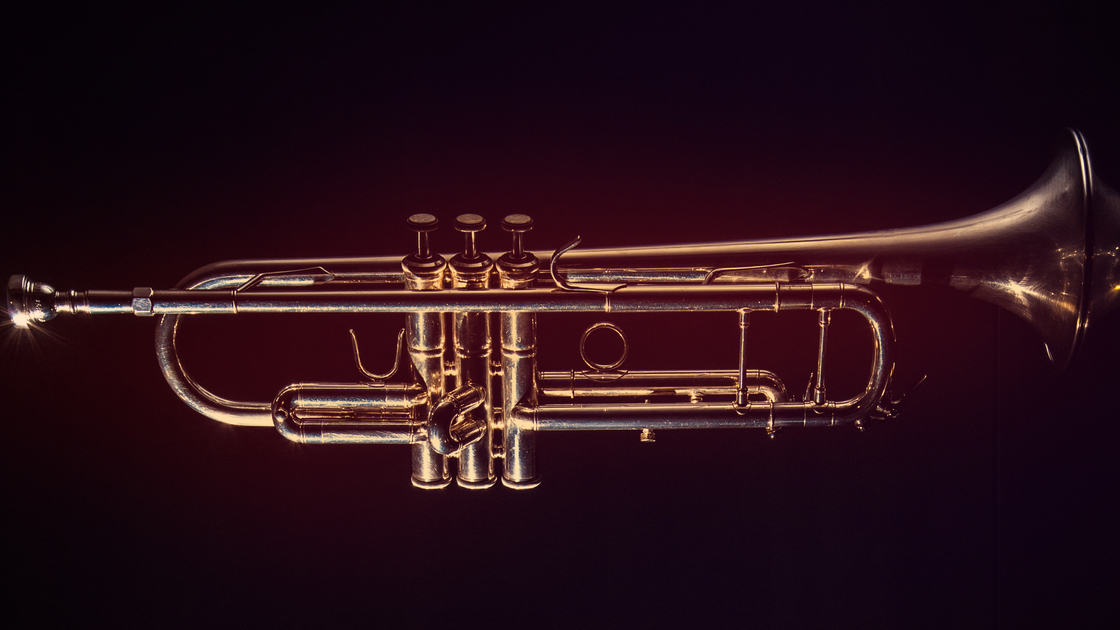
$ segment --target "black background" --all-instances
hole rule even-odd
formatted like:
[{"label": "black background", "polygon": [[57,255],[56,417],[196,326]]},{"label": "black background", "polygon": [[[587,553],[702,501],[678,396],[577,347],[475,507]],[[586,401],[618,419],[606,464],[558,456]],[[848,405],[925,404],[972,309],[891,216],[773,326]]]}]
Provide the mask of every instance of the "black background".
[{"label": "black background", "polygon": [[[402,221],[412,212],[431,212],[446,221],[435,242],[446,252],[457,246],[449,221],[463,211],[488,216],[487,249],[506,247],[496,221],[514,211],[535,217],[530,246],[550,250],[581,234],[587,247],[769,237],[910,226],[967,216],[1009,200],[1040,175],[1064,126],[1086,134],[1099,179],[1120,183],[1120,135],[1115,12],[1080,4],[837,7],[821,3],[772,8],[498,7],[195,9],[54,9],[10,14],[5,21],[1,273],[27,273],[62,289],[169,287],[197,266],[227,258],[404,254],[412,245]],[[166,388],[152,352],[153,322],[127,318],[60,318],[29,336],[2,329],[4,591],[15,598],[2,615],[30,626],[103,620],[136,623],[550,627],[623,625],[1020,627],[1040,622],[1077,626],[1114,607],[1117,579],[1115,538],[1117,318],[1105,323],[1070,370],[1056,374],[1027,324],[960,293],[905,288],[885,293],[900,337],[899,380],[930,374],[898,420],[859,435],[854,429],[788,431],[772,442],[759,432],[660,432],[656,444],[641,444],[633,433],[543,435],[540,444],[543,484],[531,492],[412,489],[406,447],[294,446],[269,430],[225,427],[194,414]],[[345,329],[356,328],[372,369],[387,361],[401,317],[238,317],[189,322],[182,355],[199,380],[223,396],[267,400],[293,380],[355,380]],[[612,318],[631,335],[630,368],[734,367],[736,326],[733,316]],[[752,323],[752,360],[799,390],[813,367],[814,321],[757,317]],[[578,334],[600,317],[542,317],[540,362],[544,369],[578,368]],[[834,338],[835,388],[862,380],[867,335],[854,326],[851,339]]]}]

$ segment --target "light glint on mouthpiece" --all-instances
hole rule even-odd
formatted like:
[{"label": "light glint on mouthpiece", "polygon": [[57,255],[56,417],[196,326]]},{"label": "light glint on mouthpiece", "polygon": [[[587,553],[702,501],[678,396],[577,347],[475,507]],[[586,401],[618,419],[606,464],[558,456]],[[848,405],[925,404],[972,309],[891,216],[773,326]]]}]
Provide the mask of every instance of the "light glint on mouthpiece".
[{"label": "light glint on mouthpiece", "polygon": [[11,319],[14,326],[21,329],[26,329],[30,328],[30,320],[26,313],[20,312],[11,312],[10,310]]},{"label": "light glint on mouthpiece", "polygon": [[56,292],[54,288],[48,285],[31,281],[26,275],[14,275],[9,278],[6,298],[8,314],[14,326],[24,329],[29,328],[32,322],[44,322],[52,318],[57,314],[56,307]]}]

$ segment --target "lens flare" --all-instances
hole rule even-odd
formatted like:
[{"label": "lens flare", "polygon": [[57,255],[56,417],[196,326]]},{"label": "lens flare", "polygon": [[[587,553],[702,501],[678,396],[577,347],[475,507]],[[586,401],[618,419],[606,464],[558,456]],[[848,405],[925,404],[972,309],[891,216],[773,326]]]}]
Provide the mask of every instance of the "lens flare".
[{"label": "lens flare", "polygon": [[14,326],[21,329],[30,329],[30,318],[26,313],[19,311],[11,313],[11,321]]}]

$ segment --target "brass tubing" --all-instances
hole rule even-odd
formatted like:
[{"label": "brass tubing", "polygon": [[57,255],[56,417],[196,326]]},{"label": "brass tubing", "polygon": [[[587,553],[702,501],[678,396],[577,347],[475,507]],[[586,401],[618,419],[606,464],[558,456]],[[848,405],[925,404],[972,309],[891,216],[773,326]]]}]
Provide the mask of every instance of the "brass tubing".
[{"label": "brass tubing", "polygon": [[426,405],[426,398],[418,386],[412,385],[358,384],[293,384],[281,391],[270,408],[276,428],[286,438],[297,443],[408,444],[424,439],[420,424],[415,415],[416,408]]},{"label": "brass tubing", "polygon": [[826,400],[826,393],[824,373],[827,344],[827,332],[830,322],[830,313],[829,309],[821,309],[819,312],[818,322],[820,330],[817,362],[816,381],[814,389],[814,403],[818,405],[824,404]]},{"label": "brass tubing", "polygon": [[[485,427],[481,438],[461,448],[458,454],[457,484],[461,487],[478,490],[490,487],[496,482],[492,450],[493,386],[490,368],[492,350],[491,313],[489,308],[463,309],[442,309],[452,313],[454,347],[456,370],[455,376],[456,390],[471,386],[480,388],[484,395],[483,404],[467,413],[468,422]],[[474,247],[474,231],[465,231],[466,253],[453,256],[448,267],[451,277],[452,291],[423,291],[424,296],[440,293],[454,301],[471,301],[476,296],[488,296],[493,301],[508,292],[489,289],[493,263],[489,258],[478,257]]]},{"label": "brass tubing", "polygon": [[[406,316],[405,337],[414,375],[427,391],[429,415],[445,396],[446,375],[444,369],[444,356],[446,349],[445,314],[438,312],[408,312]],[[420,215],[412,217],[419,220],[417,255],[405,257],[400,263],[406,287],[414,293],[442,289],[447,264],[442,258],[430,256],[429,235],[434,217]],[[413,443],[411,447],[412,471],[412,482],[415,487],[426,489],[445,488],[450,482],[449,462],[446,456],[435,451],[429,441]]]},{"label": "brass tubing", "polygon": [[[773,285],[677,287],[626,287],[609,295],[530,289],[511,291],[484,290],[462,291],[381,291],[334,293],[299,292],[267,293],[271,310],[289,312],[347,312],[346,308],[337,308],[340,294],[350,301],[366,305],[366,311],[413,311],[426,313],[484,311],[508,312],[519,307],[526,311],[549,312],[604,312],[741,310],[806,310],[825,307],[842,307],[847,303],[881,303],[875,294],[861,287],[842,284],[816,285]],[[179,315],[162,317],[157,329],[157,355],[166,379],[178,396],[199,413],[226,423],[253,426],[272,426],[270,403],[232,401],[215,396],[194,382],[180,365],[174,344]],[[153,297],[157,305],[166,294],[183,294],[188,298],[216,294],[232,297],[231,291],[155,291]],[[489,336],[488,321],[483,317],[477,326],[486,326],[486,344]],[[464,318],[456,317],[458,335]],[[182,312],[199,313],[188,308]],[[324,308],[305,308],[317,305]],[[214,312],[211,308],[200,312]]]},{"label": "brass tubing", "polygon": [[[534,382],[536,357],[536,318],[533,313],[501,313],[502,375],[502,418],[509,418],[518,404],[535,405],[537,388]],[[504,458],[502,482],[509,488],[526,489],[536,487],[540,482],[537,464],[535,432],[530,428],[506,421],[503,426],[503,450]]]},{"label": "brass tubing", "polygon": [[[774,283],[758,285],[688,286],[684,287],[652,286],[625,287],[609,293],[556,291],[552,289],[432,291],[311,291],[255,292],[167,290],[152,291],[150,313],[160,315],[183,314],[381,312],[668,312],[762,310],[810,310],[839,307],[842,294],[871,291],[856,285],[838,283],[792,284]],[[117,303],[101,305],[90,300],[91,313],[121,312]]]},{"label": "brass tubing", "polygon": [[242,426],[274,426],[270,402],[246,402],[229,400],[215,395],[196,383],[183,368],[177,354],[176,339],[180,316],[170,315],[160,319],[156,332],[156,345],[157,359],[165,378],[176,395],[195,411],[209,418],[228,424]]},{"label": "brass tubing", "polygon": [[[445,349],[443,322],[444,316],[440,313],[409,313],[406,318],[406,345],[417,377],[427,390],[429,399],[429,408],[435,407],[444,394],[445,377],[443,369],[443,357]],[[426,489],[436,489],[445,487],[451,482],[447,458],[433,451],[427,442],[412,443],[412,482],[414,486]]]},{"label": "brass tubing", "polygon": [[787,395],[785,386],[775,374],[764,370],[727,370],[659,371],[630,370],[618,374],[591,372],[557,371],[541,372],[538,379],[538,390],[542,396],[572,399],[594,397],[606,397],[643,399],[668,396],[725,396],[734,399],[741,386],[747,395],[760,395],[773,402],[785,402]]},{"label": "brass tubing", "polygon": [[[875,409],[889,383],[894,363],[894,335],[889,316],[878,297],[868,292],[842,292],[824,301],[837,302],[836,308],[846,308],[860,313],[870,324],[874,348],[868,383],[863,393],[846,401],[817,404],[810,402],[751,402],[744,406],[727,403],[692,403],[646,404],[636,403],[517,406],[508,421],[539,431],[594,430],[733,428],[773,428],[789,426],[833,426],[852,423],[868,417]],[[789,308],[803,308],[805,304],[792,304]]]},{"label": "brass tubing", "polygon": [[462,312],[453,314],[454,324],[455,354],[457,363],[456,384],[457,388],[469,385],[481,387],[486,394],[484,404],[468,413],[470,420],[483,423],[487,428],[481,439],[462,448],[458,457],[459,461],[457,479],[460,486],[475,489],[491,487],[496,480],[491,452],[492,434],[489,428],[492,411],[492,392],[489,365],[491,350],[490,318],[488,312]]},{"label": "brass tubing", "polygon": [[747,393],[745,389],[746,375],[746,350],[747,334],[749,325],[750,311],[742,310],[739,314],[740,342],[739,347],[739,369],[738,386],[736,394],[736,404],[742,406],[746,404],[748,400]]}]

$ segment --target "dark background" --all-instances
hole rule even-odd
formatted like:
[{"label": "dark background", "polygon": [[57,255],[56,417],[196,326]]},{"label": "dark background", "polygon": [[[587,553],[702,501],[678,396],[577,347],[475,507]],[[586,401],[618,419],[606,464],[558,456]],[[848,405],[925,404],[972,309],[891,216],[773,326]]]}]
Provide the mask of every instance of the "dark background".
[{"label": "dark background", "polygon": [[[1115,11],[1074,3],[843,7],[821,3],[778,8],[497,7],[195,9],[54,9],[8,14],[3,29],[2,205],[5,225],[0,274],[26,273],[62,289],[169,287],[197,266],[227,258],[403,254],[412,246],[403,218],[423,210],[446,221],[435,242],[446,252],[457,245],[449,220],[465,211],[487,216],[486,248],[507,246],[496,222],[512,211],[533,215],[532,247],[552,250],[580,233],[588,247],[817,234],[918,225],[975,214],[1013,197],[1043,172],[1061,129],[1074,125],[1087,136],[1099,179],[1120,184],[1120,124]],[[641,444],[633,433],[543,435],[540,444],[543,485],[529,492],[413,489],[406,447],[296,446],[268,429],[228,428],[193,414],[165,385],[152,352],[153,322],[128,318],[60,318],[29,336],[2,328],[4,570],[10,602],[2,616],[25,625],[119,622],[312,625],[633,626],[1021,627],[1037,623],[1077,626],[1115,607],[1116,357],[1120,324],[1114,316],[1064,374],[1050,368],[1036,334],[1015,317],[959,293],[905,288],[885,293],[900,337],[899,381],[930,374],[898,420],[861,434],[852,429],[788,431],[772,442],[760,432],[660,432],[656,444]],[[400,317],[278,318],[239,316],[188,322],[182,355],[202,383],[228,397],[265,400],[293,380],[355,380],[345,329],[356,328],[372,370],[387,362]],[[734,317],[661,317],[610,318],[628,330],[631,368],[731,368],[736,360]],[[799,391],[813,366],[814,321],[758,317],[751,323],[753,360]],[[540,362],[544,369],[578,368],[578,334],[600,317],[542,317]],[[849,341],[833,336],[835,387],[862,379],[867,337],[855,327]]]}]

